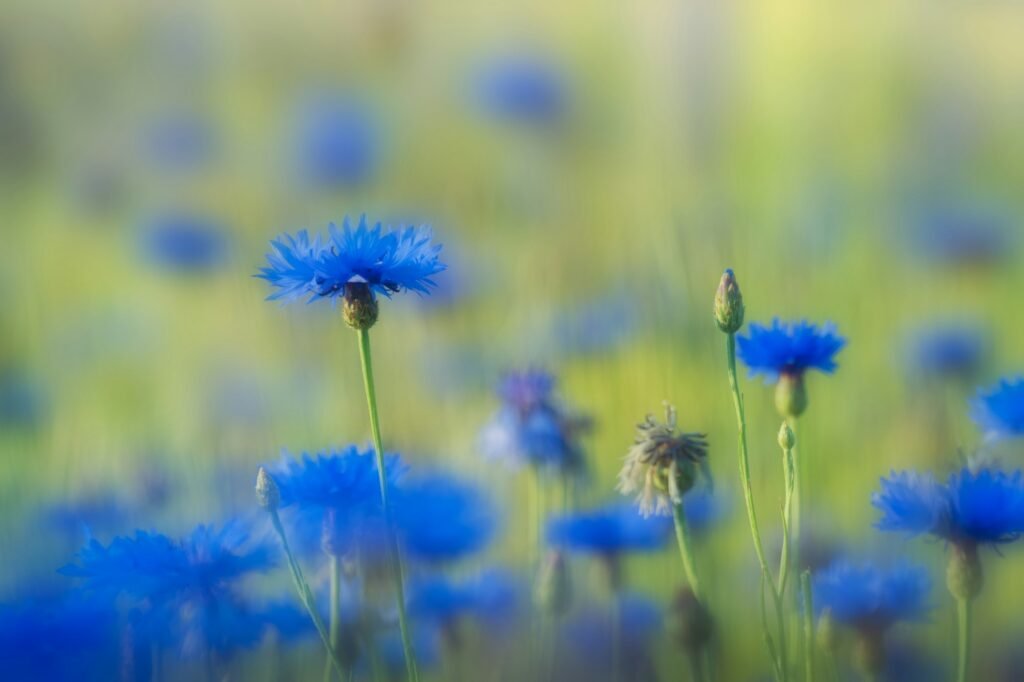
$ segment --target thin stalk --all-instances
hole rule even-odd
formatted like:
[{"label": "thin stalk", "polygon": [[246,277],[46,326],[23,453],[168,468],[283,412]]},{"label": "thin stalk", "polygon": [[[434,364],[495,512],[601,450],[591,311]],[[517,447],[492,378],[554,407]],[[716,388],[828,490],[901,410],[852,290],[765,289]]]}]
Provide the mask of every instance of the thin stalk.
[{"label": "thin stalk", "polygon": [[966,682],[969,678],[970,654],[970,646],[972,623],[972,601],[968,599],[957,599],[958,641],[958,663],[957,682]]},{"label": "thin stalk", "polygon": [[272,524],[282,544],[289,567],[292,578],[300,600],[310,616],[319,634],[336,672],[340,678],[344,679],[343,667],[331,642],[328,631],[324,625],[317,610],[314,597],[291,550],[282,524],[276,509],[270,509]]},{"label": "thin stalk", "polygon": [[673,505],[673,514],[676,538],[685,573],[690,587],[698,601],[705,603],[696,570],[683,504],[680,502]]},{"label": "thin stalk", "polygon": [[372,435],[376,458],[381,498],[389,544],[389,556],[399,619],[399,625],[408,678],[409,682],[418,682],[418,672],[413,649],[405,603],[403,567],[391,517],[391,508],[389,504],[387,480],[375,389],[369,334],[369,330],[364,328],[356,330]]},{"label": "thin stalk", "polygon": [[700,651],[692,651],[688,653],[691,672],[691,679],[695,682],[703,682],[706,678],[705,674],[704,657]]},{"label": "thin stalk", "polygon": [[[332,554],[329,559],[330,581],[329,635],[333,650],[338,651],[340,635],[340,599],[341,565],[340,559]],[[332,667],[329,655],[324,665],[323,682],[330,682],[332,675]]]},{"label": "thin stalk", "polygon": [[755,551],[762,574],[762,589],[767,591],[772,597],[778,629],[779,645],[777,649],[772,643],[766,615],[762,619],[764,638],[778,676],[782,680],[788,679],[785,627],[779,595],[766,559],[753,500],[747,439],[747,431],[742,393],[740,392],[736,366],[736,346],[734,333],[728,333],[727,338],[728,377],[738,424],[739,464],[741,484]]},{"label": "thin stalk", "polygon": [[793,499],[796,477],[793,448],[783,449],[783,458],[785,489],[784,501],[782,514],[783,520],[783,542],[780,560],[778,584],[777,591],[781,599],[785,595],[792,556],[795,552],[791,535],[793,507]]},{"label": "thin stalk", "polygon": [[[793,472],[792,473],[793,479],[791,495],[791,507],[789,527],[790,531],[790,549],[791,555],[798,558],[800,556],[799,551],[802,524],[803,474],[802,458],[795,445],[791,452]],[[797,437],[797,445],[800,443],[796,418],[790,417],[786,419],[792,431]]]},{"label": "thin stalk", "polygon": [[813,616],[813,606],[811,584],[811,572],[805,569],[800,576],[800,583],[803,599],[804,668],[805,672],[805,682],[813,682],[814,678]]},{"label": "thin stalk", "polygon": [[612,667],[611,674],[611,681],[616,682],[620,681],[620,673],[622,668],[621,651],[621,606],[619,600],[619,596],[617,592],[613,592],[610,601],[611,650]]}]

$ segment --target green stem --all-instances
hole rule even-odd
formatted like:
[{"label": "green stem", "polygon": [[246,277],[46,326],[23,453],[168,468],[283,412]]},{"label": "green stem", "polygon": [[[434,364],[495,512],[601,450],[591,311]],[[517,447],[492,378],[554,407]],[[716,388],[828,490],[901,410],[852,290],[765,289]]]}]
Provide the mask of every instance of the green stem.
[{"label": "green stem", "polygon": [[673,515],[677,542],[687,580],[697,600],[703,604],[704,600],[696,570],[683,504],[680,502],[673,505]]},{"label": "green stem", "polygon": [[793,500],[796,477],[793,449],[783,449],[783,458],[785,491],[783,509],[783,542],[780,560],[778,586],[777,591],[781,600],[784,596],[786,590],[791,561],[791,557],[795,552],[791,530],[793,519]]},{"label": "green stem", "polygon": [[[803,489],[802,482],[804,478],[801,471],[803,463],[795,445],[791,452],[792,462],[792,474],[791,509],[789,521],[790,541],[790,552],[799,563],[799,547],[801,538]],[[797,439],[797,445],[800,444],[796,418],[791,417],[786,420]]]},{"label": "green stem", "polygon": [[767,620],[763,617],[764,638],[780,678],[784,680],[788,679],[784,619],[781,608],[780,598],[766,560],[755,510],[751,482],[745,414],[742,395],[740,391],[736,367],[736,346],[734,333],[728,333],[727,340],[728,377],[738,424],[739,464],[741,484],[755,551],[767,591],[771,594],[778,624],[779,645],[777,651],[771,644],[772,640],[767,628]]},{"label": "green stem", "polygon": [[399,624],[408,680],[412,682],[418,682],[418,672],[410,634],[410,630],[405,603],[403,570],[398,544],[391,517],[391,508],[389,504],[387,479],[377,405],[369,335],[369,330],[364,328],[356,330],[372,435],[375,451],[382,504],[389,543],[389,556],[399,619]]},{"label": "green stem", "polygon": [[800,584],[803,597],[803,616],[804,654],[805,682],[813,682],[814,678],[813,613],[813,606],[811,584],[811,572],[805,569],[800,576]]},{"label": "green stem", "polygon": [[701,651],[690,651],[688,655],[691,671],[691,679],[695,682],[703,682],[706,678],[705,674],[704,657]]},{"label": "green stem", "polygon": [[327,631],[317,610],[313,595],[291,550],[282,524],[276,509],[270,509],[272,524],[282,544],[289,567],[292,578],[300,600],[310,616],[319,634],[336,672],[340,678],[344,679],[343,667],[332,644]]},{"label": "green stem", "polygon": [[969,678],[971,629],[972,625],[972,601],[968,599],[957,599],[958,633],[958,665],[957,682],[966,682]]},{"label": "green stem", "polygon": [[[341,564],[339,558],[332,554],[329,558],[330,580],[329,633],[330,640],[334,650],[338,651],[340,635],[340,596]],[[332,675],[332,667],[330,657],[326,659],[323,677],[324,682],[330,682]]]}]

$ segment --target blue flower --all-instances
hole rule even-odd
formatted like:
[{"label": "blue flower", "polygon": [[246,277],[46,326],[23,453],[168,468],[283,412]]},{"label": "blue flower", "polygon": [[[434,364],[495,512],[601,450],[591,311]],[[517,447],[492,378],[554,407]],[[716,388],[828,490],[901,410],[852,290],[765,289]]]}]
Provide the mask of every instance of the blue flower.
[{"label": "blue flower", "polygon": [[837,334],[834,325],[827,323],[820,327],[805,321],[783,323],[776,317],[769,328],[753,322],[749,327],[749,336],[737,336],[739,356],[748,367],[752,377],[762,373],[768,381],[776,381],[780,375],[799,375],[811,368],[827,373],[833,372],[837,366],[834,357],[845,344],[845,339]]},{"label": "blue flower", "polygon": [[218,531],[211,526],[200,525],[189,535],[178,542],[164,535],[139,531],[130,537],[117,537],[107,547],[94,540],[77,554],[77,561],[60,569],[60,574],[82,579],[87,590],[98,593],[114,595],[124,593],[153,604],[161,604],[192,596],[205,597],[217,592],[248,573],[268,570],[274,563],[271,548],[267,545],[252,542],[238,524],[228,524]]},{"label": "blue flower", "polygon": [[276,290],[267,300],[290,300],[309,294],[311,301],[321,298],[335,299],[344,294],[346,283],[365,282],[373,292],[389,297],[405,289],[426,295],[435,284],[432,277],[446,268],[437,258],[442,246],[431,244],[431,230],[427,227],[408,227],[398,231],[385,230],[379,222],[371,228],[364,215],[354,229],[346,217],[340,230],[331,224],[326,240],[319,235],[312,238],[303,230],[271,242],[274,251],[267,254],[268,266],[262,268],[257,277],[268,281]]},{"label": "blue flower", "polygon": [[[287,455],[278,467],[269,469],[280,491],[280,506],[284,509],[295,507],[294,524],[299,532],[300,542],[308,547],[315,544],[314,538],[320,538],[326,551],[339,556],[358,549],[376,551],[384,546],[384,521],[376,459],[371,448],[362,452],[354,445],[340,450],[320,452],[315,458],[305,452],[299,460]],[[405,469],[397,455],[385,455],[385,469],[389,488],[393,488]]]},{"label": "blue flower", "polygon": [[946,205],[928,210],[918,219],[918,223],[910,233],[910,245],[915,255],[940,264],[953,265],[986,265],[1002,261],[1012,252],[1015,245],[1010,227],[1012,219],[1001,209],[980,205],[968,205],[950,206]]},{"label": "blue flower", "polygon": [[117,679],[120,670],[119,639],[116,614],[111,603],[78,594],[52,596],[29,596],[8,604],[0,604],[0,669],[7,680],[44,680],[48,682],[104,680]]},{"label": "blue flower", "polygon": [[612,555],[629,551],[654,551],[664,546],[672,530],[672,521],[666,517],[642,517],[633,506],[616,503],[587,511],[577,512],[549,520],[547,527],[547,540],[549,544],[571,551],[602,555]]},{"label": "blue flower", "polygon": [[469,484],[442,474],[433,474],[410,481],[405,481],[399,488],[395,497],[393,515],[397,533],[407,554],[413,558],[432,563],[459,559],[482,549],[493,537],[496,521],[492,505],[482,492]]},{"label": "blue flower", "polygon": [[379,155],[379,131],[367,108],[353,99],[334,97],[317,97],[306,102],[297,116],[293,142],[294,162],[300,179],[316,187],[328,188],[357,186],[369,180],[376,169]]},{"label": "blue flower", "polygon": [[172,212],[155,216],[142,232],[142,248],[145,255],[152,263],[171,272],[186,274],[196,274],[210,272],[225,262],[228,254],[228,236],[222,227],[207,219],[183,212]]},{"label": "blue flower", "polygon": [[[617,619],[619,623],[613,623],[606,613],[594,607],[585,608],[573,615],[563,626],[562,635],[567,645],[566,650],[573,655],[575,664],[583,667],[581,679],[604,677],[613,666],[616,648],[619,656],[620,675],[623,679],[640,680],[657,680],[651,651],[663,625],[663,615],[659,607],[648,598],[634,594],[625,594],[617,597],[618,602],[612,617]],[[613,643],[616,636],[619,640],[617,648]]]},{"label": "blue flower", "polygon": [[899,621],[919,621],[924,619],[930,610],[929,595],[931,588],[931,580],[926,570],[917,566],[902,564],[884,568],[870,565],[856,565],[843,559],[814,576],[813,589],[814,608],[820,613],[826,610],[836,622],[858,629],[869,628],[883,631]]},{"label": "blue flower", "polygon": [[1002,436],[1024,436],[1024,377],[1003,378],[994,386],[980,391],[972,404],[971,415],[976,424],[990,434]]},{"label": "blue flower", "polygon": [[566,78],[553,65],[535,56],[527,55],[516,55],[494,60],[483,69],[478,78],[477,90],[480,103],[485,111],[500,120],[535,125],[549,125],[557,123],[566,115],[569,105]]},{"label": "blue flower", "polygon": [[908,359],[919,375],[927,377],[954,378],[967,378],[974,374],[979,368],[984,358],[987,347],[986,339],[976,328],[962,325],[941,325],[920,330],[912,339],[909,348]]},{"label": "blue flower", "polygon": [[585,472],[585,462],[579,436],[589,428],[589,419],[569,414],[556,399],[554,393],[555,379],[550,373],[534,370],[529,371],[510,373],[504,377],[497,390],[502,403],[498,411],[485,427],[481,435],[481,449],[486,456],[507,461],[514,464],[528,464],[537,468],[553,470],[566,475],[579,475]]},{"label": "blue flower", "polygon": [[883,513],[876,526],[881,530],[934,535],[954,543],[971,545],[1007,543],[1015,540],[1024,530],[1024,482],[1020,471],[1009,473],[985,469],[974,473],[966,468],[951,475],[945,485],[939,484],[932,476],[909,472],[894,473],[881,481],[882,490],[872,495],[872,504]]},{"label": "blue flower", "polygon": [[457,583],[441,576],[422,579],[412,585],[409,598],[409,610],[414,617],[428,621],[444,629],[452,627],[459,618],[471,617],[489,625],[488,630],[509,623],[518,613],[522,591],[517,581],[502,571],[492,570],[484,572],[474,580]]}]

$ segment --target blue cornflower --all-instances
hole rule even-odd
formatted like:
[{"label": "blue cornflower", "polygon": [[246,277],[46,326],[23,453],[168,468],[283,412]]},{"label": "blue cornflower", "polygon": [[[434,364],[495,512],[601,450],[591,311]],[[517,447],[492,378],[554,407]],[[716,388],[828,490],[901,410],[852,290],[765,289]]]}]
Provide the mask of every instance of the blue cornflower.
[{"label": "blue cornflower", "polygon": [[556,124],[567,114],[569,101],[566,77],[552,64],[536,56],[523,54],[494,60],[484,68],[478,76],[477,89],[479,101],[485,111],[500,120],[541,126]]},{"label": "blue cornflower", "polygon": [[517,615],[522,595],[519,583],[507,573],[497,570],[488,570],[472,580],[457,583],[441,576],[423,579],[413,584],[409,598],[409,611],[416,617],[435,624],[444,631],[450,631],[461,618],[473,618],[487,624],[489,630],[508,623]]},{"label": "blue cornflower", "polygon": [[964,325],[946,324],[920,330],[911,340],[908,350],[908,360],[919,376],[928,377],[963,379],[972,376],[979,368],[983,361],[987,348],[986,339],[978,329]]},{"label": "blue cornflower", "polygon": [[802,320],[785,324],[776,317],[769,328],[753,322],[749,327],[748,337],[738,336],[739,356],[748,367],[751,377],[761,373],[769,383],[777,382],[775,397],[776,406],[782,416],[787,418],[800,416],[807,407],[808,401],[804,378],[805,372],[811,368],[827,373],[833,372],[837,366],[834,357],[847,341],[837,334],[834,325],[827,323],[820,327]]},{"label": "blue cornflower", "polygon": [[494,509],[482,491],[469,484],[446,475],[436,473],[406,482],[397,489],[392,512],[397,533],[408,555],[419,560],[433,563],[458,559],[479,551],[493,538],[496,524]]},{"label": "blue cornflower", "polygon": [[[372,449],[361,451],[354,444],[343,449],[318,453],[315,458],[305,452],[299,460],[285,454],[283,462],[271,472],[280,492],[280,507],[295,509],[294,521],[300,536],[308,547],[311,538],[320,537],[323,549],[336,557],[361,549],[373,551],[383,540],[384,520],[376,461]],[[404,467],[396,454],[385,455],[385,469],[391,488],[404,472]]]},{"label": "blue cornflower", "polygon": [[154,264],[168,271],[183,274],[196,274],[209,272],[226,262],[229,244],[227,233],[216,223],[200,216],[182,212],[171,212],[155,216],[143,229],[141,245],[145,256]]},{"label": "blue cornflower", "polygon": [[613,555],[630,551],[654,551],[663,547],[668,539],[672,528],[672,519],[661,516],[643,518],[633,506],[617,503],[553,518],[548,523],[546,532],[548,544],[571,551],[599,555]]},{"label": "blue cornflower", "polygon": [[228,524],[218,531],[211,526],[201,525],[181,540],[173,540],[166,535],[137,531],[134,536],[115,538],[107,547],[94,540],[77,554],[77,561],[60,569],[60,573],[69,577],[82,578],[87,589],[102,594],[124,593],[156,605],[188,597],[204,597],[215,593],[248,573],[266,571],[274,562],[271,549],[266,545],[252,542],[238,524]]},{"label": "blue cornflower", "polygon": [[893,472],[890,477],[881,481],[882,490],[872,495],[872,504],[883,513],[876,526],[881,530],[934,535],[957,545],[976,546],[980,544],[998,544],[1013,541],[1024,531],[1024,482],[1020,471],[1009,473],[985,469],[975,473],[965,468],[950,476],[946,485],[938,483],[931,475],[912,472]]},{"label": "blue cornflower", "polygon": [[25,597],[13,603],[0,604],[0,666],[4,679],[17,681],[44,680],[48,682],[106,680],[117,679],[122,669],[119,653],[121,644],[116,613],[110,602],[79,594],[55,596]]},{"label": "blue cornflower", "polygon": [[297,116],[293,142],[293,160],[300,179],[317,188],[351,187],[362,184],[369,180],[375,172],[379,157],[379,130],[366,106],[352,98],[332,97],[317,97],[305,103]]},{"label": "blue cornflower", "polygon": [[980,391],[972,404],[971,416],[976,423],[989,434],[996,436],[1024,436],[1024,377],[1002,378],[996,385]]},{"label": "blue cornflower", "polygon": [[881,567],[870,565],[857,565],[845,560],[839,560],[827,569],[814,575],[813,604],[819,614],[826,611],[835,622],[857,629],[871,629],[883,631],[899,621],[922,621],[932,607],[929,601],[932,580],[924,568],[902,563],[891,567]]},{"label": "blue cornflower", "polygon": [[751,376],[762,375],[770,382],[777,381],[781,375],[800,374],[811,368],[827,373],[833,372],[837,366],[834,357],[847,341],[836,333],[835,325],[828,323],[820,327],[806,321],[785,323],[775,318],[769,328],[755,322],[750,324],[748,336],[737,336],[739,356],[749,369]]},{"label": "blue cornflower", "polygon": [[431,230],[427,227],[408,227],[398,231],[385,230],[379,222],[371,228],[364,215],[354,229],[346,216],[339,231],[332,223],[326,240],[319,235],[311,238],[305,229],[293,235],[285,235],[271,243],[275,251],[266,255],[268,264],[256,276],[269,282],[276,290],[267,300],[293,299],[309,294],[311,301],[321,298],[335,299],[345,294],[349,284],[363,284],[374,293],[388,297],[404,289],[426,294],[435,284],[432,277],[446,268],[437,258],[442,246],[431,244]]},{"label": "blue cornflower", "polygon": [[550,373],[537,370],[508,373],[497,388],[502,402],[498,411],[485,427],[481,435],[481,448],[485,455],[515,464],[528,464],[540,470],[552,470],[564,475],[579,475],[585,473],[585,460],[578,436],[589,428],[589,419],[568,413],[554,395],[555,379]]}]

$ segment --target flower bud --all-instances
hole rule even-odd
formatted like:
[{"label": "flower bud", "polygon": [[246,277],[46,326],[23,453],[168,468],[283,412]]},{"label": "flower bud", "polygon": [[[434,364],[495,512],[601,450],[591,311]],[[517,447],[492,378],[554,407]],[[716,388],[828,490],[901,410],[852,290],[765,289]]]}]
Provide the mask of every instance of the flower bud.
[{"label": "flower bud", "polygon": [[280,492],[276,483],[262,465],[258,470],[255,489],[257,500],[261,508],[270,511],[276,510],[280,503]]},{"label": "flower bud", "polygon": [[786,451],[791,450],[795,447],[796,441],[795,434],[787,422],[783,422],[778,435],[778,442],[781,448]]},{"label": "flower bud", "polygon": [[947,586],[951,594],[958,600],[971,600],[980,593],[984,581],[982,567],[976,544],[972,543],[952,543],[949,563],[947,567]]},{"label": "flower bud", "polygon": [[784,372],[780,375],[776,386],[775,397],[775,403],[778,411],[783,418],[800,417],[808,406],[808,399],[803,373]]},{"label": "flower bud", "polygon": [[724,332],[730,334],[734,333],[742,327],[744,315],[744,306],[741,292],[732,270],[727,268],[721,278],[715,297],[714,308],[714,315],[719,328]]},{"label": "flower bud", "polygon": [[551,614],[559,616],[567,612],[572,604],[572,587],[570,574],[567,563],[563,554],[557,551],[552,551],[542,561],[535,585],[534,594],[534,602],[541,609]]},{"label": "flower bud", "polygon": [[689,587],[684,587],[679,590],[673,602],[672,611],[676,615],[679,628],[677,632],[677,638],[682,647],[689,653],[699,652],[710,641],[713,633],[713,622],[710,612],[697,598]]},{"label": "flower bud", "polygon": [[366,282],[349,282],[345,284],[342,305],[343,319],[348,326],[357,330],[370,329],[378,319],[378,304],[372,290]]}]

